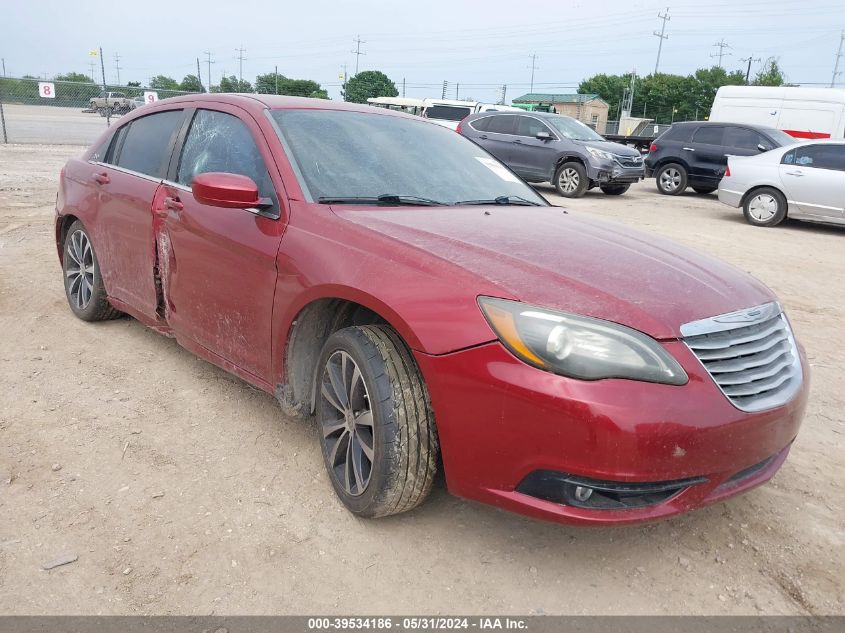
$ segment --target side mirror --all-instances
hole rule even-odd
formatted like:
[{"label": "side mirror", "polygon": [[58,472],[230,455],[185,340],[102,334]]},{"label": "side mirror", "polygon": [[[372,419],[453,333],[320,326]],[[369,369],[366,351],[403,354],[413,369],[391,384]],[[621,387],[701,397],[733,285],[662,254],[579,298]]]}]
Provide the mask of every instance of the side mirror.
[{"label": "side mirror", "polygon": [[246,176],[231,173],[215,172],[209,172],[195,176],[192,181],[192,192],[195,199],[202,204],[218,207],[243,209],[266,206],[266,202],[259,198],[258,187],[252,179]]},{"label": "side mirror", "polygon": [[757,147],[757,149],[761,152],[765,152],[770,150],[772,148],[769,148],[762,144],[758,144]]},{"label": "side mirror", "polygon": [[545,131],[541,131],[536,134],[536,139],[544,141],[548,141],[553,139],[550,133]]}]

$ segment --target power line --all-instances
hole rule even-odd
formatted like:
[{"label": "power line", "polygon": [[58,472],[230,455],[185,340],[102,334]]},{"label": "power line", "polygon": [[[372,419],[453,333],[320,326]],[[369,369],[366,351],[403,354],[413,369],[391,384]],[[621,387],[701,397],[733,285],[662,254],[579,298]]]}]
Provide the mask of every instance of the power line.
[{"label": "power line", "polygon": [[759,64],[762,60],[759,58],[754,58],[752,54],[747,58],[742,58],[738,61],[747,62],[747,69],[745,77],[745,84],[749,84],[751,66],[752,62],[757,61]]},{"label": "power line", "polygon": [[534,93],[533,92],[534,80],[534,76],[535,70],[540,69],[536,65],[537,54],[535,53],[529,56],[532,59],[530,68],[531,70],[531,81],[530,85],[531,87],[530,92]]},{"label": "power line", "polygon": [[653,35],[659,38],[659,44],[654,73],[656,75],[658,71],[662,49],[662,45],[664,40],[668,39],[669,35],[664,35],[667,21],[671,20],[669,13],[669,8],[668,6],[664,14],[658,13],[658,17],[663,20],[660,32],[654,31]]},{"label": "power line", "polygon": [[207,87],[209,93],[212,83],[211,72],[211,64],[216,63],[211,59],[212,55],[210,51],[205,51],[203,54],[207,57],[208,79],[208,85]]},{"label": "power line", "polygon": [[731,48],[731,46],[724,41],[724,37],[721,40],[713,45],[713,47],[719,47],[719,52],[715,54],[711,54],[710,57],[714,58],[718,57],[718,66],[722,68],[722,60],[723,56],[730,56],[732,53],[725,53],[724,50],[726,48]]},{"label": "power line", "polygon": [[355,74],[356,75],[358,74],[359,64],[359,60],[361,55],[365,55],[367,53],[361,52],[360,48],[361,44],[365,43],[367,42],[360,39],[360,34],[352,41],[356,43],[356,50],[350,52],[356,55]]},{"label": "power line", "polygon": [[839,70],[839,66],[840,60],[843,56],[843,43],[845,43],[845,30],[843,30],[840,36],[840,41],[837,53],[836,55],[835,64],[831,81],[830,87],[835,87],[838,75],[843,74]]},{"label": "power line", "polygon": [[243,63],[244,59],[243,53],[247,51],[242,46],[239,48],[234,50],[238,51],[238,55],[235,59],[239,60],[239,83],[238,90],[240,91],[242,90],[243,82],[242,75],[243,77]]}]

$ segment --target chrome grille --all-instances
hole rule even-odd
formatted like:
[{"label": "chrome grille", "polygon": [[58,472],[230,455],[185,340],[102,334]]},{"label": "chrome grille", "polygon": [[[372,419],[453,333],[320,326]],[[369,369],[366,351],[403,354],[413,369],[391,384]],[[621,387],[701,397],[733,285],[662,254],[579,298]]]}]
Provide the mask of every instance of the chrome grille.
[{"label": "chrome grille", "polygon": [[792,331],[779,305],[774,302],[767,304],[690,323],[681,327],[683,340],[696,356],[725,395],[738,409],[751,412],[777,407],[789,401],[799,389],[803,378],[800,361]]}]

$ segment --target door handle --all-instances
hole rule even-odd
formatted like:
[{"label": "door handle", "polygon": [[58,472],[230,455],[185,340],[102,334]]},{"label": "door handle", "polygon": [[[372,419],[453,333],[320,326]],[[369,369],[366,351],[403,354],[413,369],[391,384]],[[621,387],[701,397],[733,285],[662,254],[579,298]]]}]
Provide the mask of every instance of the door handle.
[{"label": "door handle", "polygon": [[106,172],[102,172],[100,173],[96,172],[92,175],[91,179],[95,182],[102,185],[110,183],[110,178]]},{"label": "door handle", "polygon": [[802,177],[804,175],[802,172],[798,171],[788,171],[784,174],[798,177]]},{"label": "door handle", "polygon": [[686,147],[681,148],[686,151],[696,152],[694,148]]},{"label": "door handle", "polygon": [[183,203],[181,203],[177,197],[167,196],[164,200],[164,204],[166,208],[176,211],[182,211],[184,207]]},{"label": "door handle", "polygon": [[480,135],[479,139],[486,140],[488,139],[488,136],[486,135]]}]

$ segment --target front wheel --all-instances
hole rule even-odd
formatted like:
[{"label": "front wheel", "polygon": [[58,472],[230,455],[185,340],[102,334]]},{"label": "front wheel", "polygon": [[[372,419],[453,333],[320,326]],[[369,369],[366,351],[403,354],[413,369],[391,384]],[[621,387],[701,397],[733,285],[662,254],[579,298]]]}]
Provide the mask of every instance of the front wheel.
[{"label": "front wheel", "polygon": [[437,465],[439,446],[433,414],[427,390],[415,361],[407,347],[391,327],[380,325],[346,327],[331,335],[324,346],[318,365],[316,413],[324,461],[335,492],[346,507],[354,514],[368,518],[382,517],[407,511],[422,503],[430,492]]},{"label": "front wheel", "polygon": [[686,170],[682,165],[674,163],[669,163],[659,168],[655,175],[657,188],[660,193],[666,195],[677,195],[683,192],[687,186],[687,174]]},{"label": "front wheel", "polygon": [[782,222],[787,214],[787,201],[781,192],[771,187],[763,187],[754,191],[746,197],[743,206],[744,217],[751,225],[763,227],[772,227]]},{"label": "front wheel", "polygon": [[615,185],[605,185],[601,186],[601,191],[607,195],[621,195],[627,192],[630,187],[630,184],[617,184]]},{"label": "front wheel", "polygon": [[561,196],[569,198],[577,198],[582,196],[586,191],[589,185],[589,180],[584,167],[581,163],[575,162],[567,162],[559,166],[555,173],[553,183],[556,189]]}]

